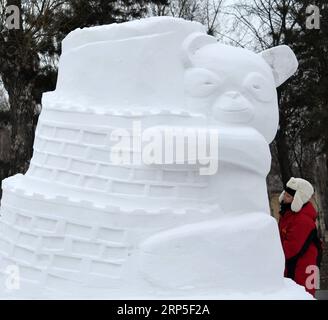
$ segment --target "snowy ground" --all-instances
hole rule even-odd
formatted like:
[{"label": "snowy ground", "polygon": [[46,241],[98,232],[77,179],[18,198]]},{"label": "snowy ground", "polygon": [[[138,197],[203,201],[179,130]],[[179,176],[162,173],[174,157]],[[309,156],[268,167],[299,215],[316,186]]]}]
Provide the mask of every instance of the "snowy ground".
[{"label": "snowy ground", "polygon": [[101,289],[87,288],[83,289],[73,288],[69,291],[55,291],[42,288],[37,289],[31,287],[27,287],[23,290],[9,290],[2,287],[0,289],[0,299],[5,300],[20,299],[18,300],[27,299],[45,300],[54,299],[72,300],[76,299],[87,300],[151,300],[312,300],[313,298],[310,294],[306,293],[303,287],[297,285],[289,279],[285,279],[284,286],[281,290],[272,292],[268,291],[267,292],[231,293],[208,292],[200,295],[188,296],[184,296],[164,295],[157,292],[157,296],[153,295],[141,296],[138,294],[132,292],[128,292],[123,296],[116,294],[112,291]]}]

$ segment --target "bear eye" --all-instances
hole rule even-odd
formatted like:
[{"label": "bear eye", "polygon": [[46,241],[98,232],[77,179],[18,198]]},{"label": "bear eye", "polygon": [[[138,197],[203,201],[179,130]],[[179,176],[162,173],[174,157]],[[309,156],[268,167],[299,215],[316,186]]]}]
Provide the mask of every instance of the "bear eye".
[{"label": "bear eye", "polygon": [[184,82],[186,91],[192,96],[197,97],[203,97],[208,96],[212,94],[217,91],[222,81],[216,74],[208,70],[200,68],[194,68],[186,71],[184,78]]},{"label": "bear eye", "polygon": [[244,86],[251,95],[259,101],[268,102],[272,101],[273,97],[275,91],[274,84],[272,84],[260,74],[255,72],[252,72],[246,77],[243,84]]}]

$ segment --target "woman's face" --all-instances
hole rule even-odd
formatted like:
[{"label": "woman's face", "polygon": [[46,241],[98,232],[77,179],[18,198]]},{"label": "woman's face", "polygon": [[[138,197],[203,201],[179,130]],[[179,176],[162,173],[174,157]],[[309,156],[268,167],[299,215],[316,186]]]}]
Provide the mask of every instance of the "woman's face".
[{"label": "woman's face", "polygon": [[292,203],[293,199],[293,196],[292,196],[288,193],[285,191],[284,196],[284,200],[283,198],[284,203],[289,204],[287,203]]}]

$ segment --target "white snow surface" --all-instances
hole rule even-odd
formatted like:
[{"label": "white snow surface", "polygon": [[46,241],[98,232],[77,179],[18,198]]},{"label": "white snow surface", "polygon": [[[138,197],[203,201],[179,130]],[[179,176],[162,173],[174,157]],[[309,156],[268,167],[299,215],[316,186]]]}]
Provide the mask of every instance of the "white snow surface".
[{"label": "white snow surface", "polygon": [[[159,17],[73,31],[64,41],[56,91],[43,95],[43,107],[37,127],[33,156],[28,173],[8,178],[3,183],[0,225],[0,299],[281,299],[312,299],[302,287],[283,277],[284,259],[277,223],[270,215],[266,184],[266,179],[271,163],[269,144],[275,136],[279,124],[276,86],[290,77],[295,70],[295,55],[286,45],[269,51],[259,55],[244,49],[225,46],[206,34],[202,24],[169,17]],[[218,134],[218,152],[210,159],[218,163],[218,170],[211,175],[200,175],[199,167],[188,163],[118,164],[110,161],[115,148],[110,134],[118,129],[128,133],[123,139],[140,138],[131,130],[136,120],[146,129],[152,128],[157,132],[166,128],[172,133],[183,127],[198,135],[201,130]],[[18,266],[20,290],[8,290],[8,269]],[[137,155],[140,150],[132,146],[126,152]]]}]

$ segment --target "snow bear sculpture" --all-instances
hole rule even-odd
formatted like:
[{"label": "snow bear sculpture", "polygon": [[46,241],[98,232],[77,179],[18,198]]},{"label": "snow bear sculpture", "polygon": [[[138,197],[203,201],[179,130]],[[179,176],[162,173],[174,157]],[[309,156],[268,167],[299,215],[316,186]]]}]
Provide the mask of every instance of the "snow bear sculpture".
[{"label": "snow bear sculpture", "polygon": [[[265,181],[271,162],[269,146],[278,126],[278,109],[275,88],[293,74],[297,66],[295,56],[289,48],[282,46],[257,54],[247,50],[223,45],[207,35],[202,24],[169,17],[157,17],[98,27],[75,30],[64,39],[56,90],[43,95],[42,111],[39,118],[30,168],[25,175],[16,175],[3,181],[0,226],[0,270],[2,277],[0,287],[6,283],[9,270],[18,269],[22,297],[60,297],[124,298],[225,297],[230,292],[232,297],[286,297],[307,297],[303,289],[283,279],[284,259],[276,222],[270,215]],[[202,163],[158,161],[154,163],[135,162],[117,163],[116,159],[118,143],[125,141],[125,153],[140,159],[144,147],[138,144],[146,130],[173,132],[213,132],[218,144],[209,157],[216,169],[210,174],[202,174]],[[207,139],[197,146],[207,147]],[[0,290],[0,296],[7,295],[8,291]]]},{"label": "snow bear sculpture", "polygon": [[[207,177],[208,191],[219,205],[224,214],[230,213],[229,217],[216,219],[172,229],[153,236],[143,244],[144,255],[142,261],[151,281],[174,288],[194,288],[201,289],[206,287],[227,288],[235,290],[240,287],[258,289],[280,284],[279,273],[283,271],[282,255],[273,248],[279,248],[279,241],[274,221],[270,217],[257,215],[269,212],[266,184],[266,177],[271,167],[271,156],[269,146],[277,131],[279,116],[276,88],[297,71],[298,61],[289,46],[279,46],[257,54],[247,50],[228,46],[218,43],[215,38],[201,33],[193,33],[182,43],[183,59],[186,69],[184,80],[186,93],[186,105],[191,111],[203,114],[208,119],[207,128],[217,128],[219,137],[218,173]],[[260,228],[264,233],[271,234],[272,238],[266,244],[259,235],[258,223],[264,223]]]}]

